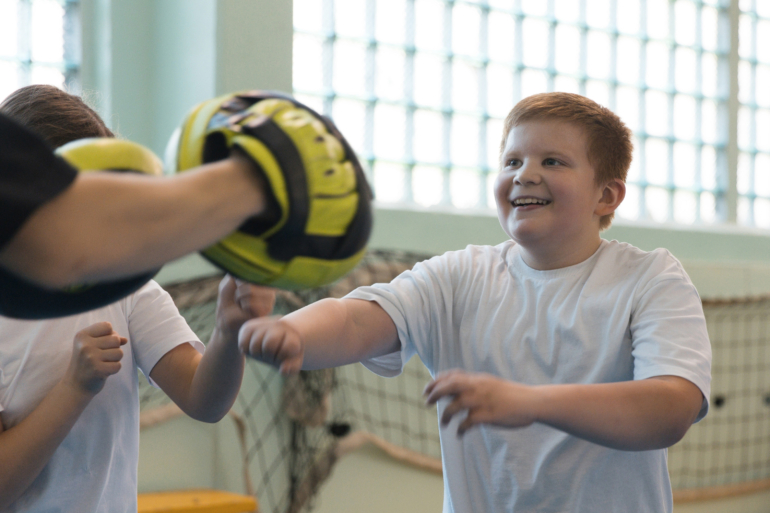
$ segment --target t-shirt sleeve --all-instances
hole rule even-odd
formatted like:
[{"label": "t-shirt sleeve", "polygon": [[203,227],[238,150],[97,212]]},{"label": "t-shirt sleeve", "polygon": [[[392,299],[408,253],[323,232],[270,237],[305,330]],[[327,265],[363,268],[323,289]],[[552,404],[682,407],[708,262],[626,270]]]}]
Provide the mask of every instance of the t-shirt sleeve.
[{"label": "t-shirt sleeve", "polygon": [[55,156],[49,146],[35,134],[0,113],[0,249],[5,246],[35,210],[65,190],[74,180],[78,172],[63,160]]},{"label": "t-shirt sleeve", "polygon": [[400,351],[360,362],[366,367],[379,375],[390,377],[400,374],[404,366],[413,355],[418,354],[429,371],[434,374],[435,364],[440,352],[441,342],[453,338],[454,334],[448,322],[452,318],[453,300],[453,286],[450,274],[452,255],[447,254],[416,264],[411,271],[406,271],[387,284],[378,284],[368,287],[361,287],[348,294],[346,298],[374,301],[385,310],[396,326],[401,347]]},{"label": "t-shirt sleeve", "polygon": [[640,380],[663,375],[673,375],[689,380],[701,390],[704,398],[696,422],[705,416],[709,407],[712,353],[701,301],[695,288],[678,262],[671,257],[667,268],[640,290],[630,325],[634,363],[634,379]]},{"label": "t-shirt sleeve", "polygon": [[128,298],[128,317],[129,333],[137,366],[154,386],[149,374],[153,368],[164,355],[174,348],[184,343],[189,343],[202,354],[205,347],[181,315],[169,294],[154,281],[150,281],[138,291]]}]

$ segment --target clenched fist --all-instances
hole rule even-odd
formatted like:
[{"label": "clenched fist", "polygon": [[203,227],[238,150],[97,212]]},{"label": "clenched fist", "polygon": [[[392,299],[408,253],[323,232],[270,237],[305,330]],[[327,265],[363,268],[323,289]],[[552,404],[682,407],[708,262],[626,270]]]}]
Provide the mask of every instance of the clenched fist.
[{"label": "clenched fist", "polygon": [[254,319],[244,324],[239,332],[239,347],[246,355],[279,368],[280,372],[285,375],[299,372],[301,370],[304,356],[304,346],[301,336],[298,331],[282,319],[275,317],[260,319]]},{"label": "clenched fist", "polygon": [[109,322],[101,322],[92,325],[75,334],[72,358],[64,378],[84,392],[94,395],[101,391],[107,378],[120,370],[123,353],[121,346],[127,343],[127,339],[118,335],[113,329]]}]

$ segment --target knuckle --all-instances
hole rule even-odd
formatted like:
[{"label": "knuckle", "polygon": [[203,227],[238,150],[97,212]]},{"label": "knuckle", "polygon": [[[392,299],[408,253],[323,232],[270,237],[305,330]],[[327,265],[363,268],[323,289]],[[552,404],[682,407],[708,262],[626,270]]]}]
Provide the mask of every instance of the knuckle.
[{"label": "knuckle", "polygon": [[261,345],[261,350],[262,354],[272,354],[276,352],[276,348],[277,344],[275,341],[266,338]]}]

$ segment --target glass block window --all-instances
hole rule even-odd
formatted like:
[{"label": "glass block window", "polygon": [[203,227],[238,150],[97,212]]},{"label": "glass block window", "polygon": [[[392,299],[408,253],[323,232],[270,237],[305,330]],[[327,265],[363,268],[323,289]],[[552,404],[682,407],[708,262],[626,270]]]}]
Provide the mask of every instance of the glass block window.
[{"label": "glass block window", "polygon": [[80,93],[79,71],[80,65],[80,28],[79,1],[73,0],[0,0],[0,99],[4,98],[16,89],[25,85],[36,83],[49,84],[65,88],[76,95]]},{"label": "glass block window", "polygon": [[[627,196],[618,213],[619,217],[634,220],[641,219],[682,224],[709,223],[726,220],[724,200],[726,192],[729,81],[725,79],[728,72],[729,44],[729,8],[720,1],[668,0],[629,1],[623,0],[609,13],[610,32],[601,44],[611,56],[603,78],[590,71],[586,95],[616,111],[635,133],[635,154],[628,181]],[[591,91],[590,83],[598,77],[601,94]],[[588,45],[585,60],[590,63],[596,55]],[[585,3],[590,6],[596,3],[589,0]]]},{"label": "glass block window", "polygon": [[[730,14],[730,0],[295,0],[294,86],[297,97],[334,118],[368,166],[379,202],[462,208],[494,208],[491,185],[497,172],[502,121],[514,104],[523,97],[548,90],[582,93],[618,113],[634,132],[635,154],[628,181],[627,197],[618,212],[619,219],[685,224],[709,224],[737,218],[727,198],[740,194],[737,217],[747,224],[770,221],[770,138],[759,133],[770,129],[768,40],[767,0],[731,0],[741,3],[741,84],[751,82],[750,92],[742,85],[740,125],[741,147],[740,170],[730,169],[730,105],[735,104],[729,77],[736,60],[731,61],[730,33],[738,29]],[[767,179],[757,170],[767,167]]]},{"label": "glass block window", "polygon": [[740,107],[738,114],[738,142],[739,152],[737,173],[738,205],[737,217],[739,224],[764,228],[770,228],[770,3],[766,0],[740,0],[739,50],[738,79],[739,83],[738,96]]}]

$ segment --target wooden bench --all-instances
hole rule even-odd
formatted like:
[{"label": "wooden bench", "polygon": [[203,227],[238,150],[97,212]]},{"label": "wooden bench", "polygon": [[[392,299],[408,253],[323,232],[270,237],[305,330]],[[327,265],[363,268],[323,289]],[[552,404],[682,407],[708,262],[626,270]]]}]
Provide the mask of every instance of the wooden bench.
[{"label": "wooden bench", "polygon": [[258,504],[255,498],[251,496],[216,490],[186,490],[180,491],[149,493],[142,493],[138,495],[138,513],[236,513],[257,512]]}]

